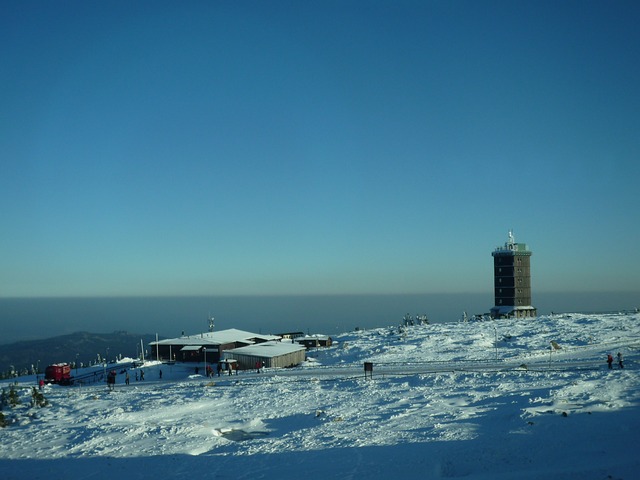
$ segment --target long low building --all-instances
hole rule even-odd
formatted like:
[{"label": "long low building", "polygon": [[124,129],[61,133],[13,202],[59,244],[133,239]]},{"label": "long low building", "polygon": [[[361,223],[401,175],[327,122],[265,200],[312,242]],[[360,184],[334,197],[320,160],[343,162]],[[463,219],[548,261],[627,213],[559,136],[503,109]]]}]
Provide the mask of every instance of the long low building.
[{"label": "long low building", "polygon": [[207,332],[199,334],[155,341],[149,344],[153,358],[160,361],[200,362],[211,363],[219,362],[225,351],[279,340],[280,337],[273,335],[263,335],[236,329],[228,329],[215,332]]},{"label": "long low building", "polygon": [[303,345],[308,349],[319,347],[328,347],[332,346],[333,342],[332,337],[325,335],[316,334],[314,335],[308,335],[301,337],[296,338],[295,341],[296,342]]},{"label": "long low building", "polygon": [[224,359],[232,359],[237,361],[240,369],[252,369],[259,365],[267,367],[289,367],[297,365],[305,361],[306,355],[306,350],[304,346],[298,344],[275,341],[270,341],[262,343],[226,350],[224,353]]}]

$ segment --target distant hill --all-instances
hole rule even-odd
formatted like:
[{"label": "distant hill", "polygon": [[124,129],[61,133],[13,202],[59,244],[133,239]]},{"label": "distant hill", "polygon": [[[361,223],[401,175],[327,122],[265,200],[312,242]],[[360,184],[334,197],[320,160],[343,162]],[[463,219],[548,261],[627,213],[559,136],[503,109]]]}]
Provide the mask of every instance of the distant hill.
[{"label": "distant hill", "polygon": [[98,354],[103,360],[108,353],[108,361],[114,360],[119,356],[136,358],[140,352],[140,343],[142,339],[146,351],[150,342],[155,340],[155,335],[147,334],[142,335],[120,331],[111,333],[97,333],[81,332],[39,340],[17,342],[12,344],[0,345],[0,376],[5,376],[14,367],[15,371],[21,372],[38,367],[41,373],[48,364],[65,362],[74,363],[77,359],[79,363],[86,365],[98,361]]}]

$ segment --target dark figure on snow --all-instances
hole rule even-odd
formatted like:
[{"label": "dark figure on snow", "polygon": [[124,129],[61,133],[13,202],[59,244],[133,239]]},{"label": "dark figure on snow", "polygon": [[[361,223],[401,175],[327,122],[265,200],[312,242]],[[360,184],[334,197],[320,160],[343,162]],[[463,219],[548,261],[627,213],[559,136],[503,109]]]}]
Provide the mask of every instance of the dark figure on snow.
[{"label": "dark figure on snow", "polygon": [[159,371],[159,377],[161,381],[162,379],[163,373],[161,369]]},{"label": "dark figure on snow", "polygon": [[129,372],[127,371],[125,371],[125,384],[128,385],[130,384],[130,379]]},{"label": "dark figure on snow", "polygon": [[140,380],[143,381],[144,381],[144,370],[140,370]]},{"label": "dark figure on snow", "polygon": [[109,390],[113,390],[115,387],[116,376],[116,372],[114,371],[110,371],[107,377],[107,383]]},{"label": "dark figure on snow", "polygon": [[219,362],[218,361],[217,368],[217,376],[220,377],[222,369],[222,364]]},{"label": "dark figure on snow", "polygon": [[613,358],[611,354],[608,354],[607,359],[608,368],[611,369],[612,369]]},{"label": "dark figure on snow", "polygon": [[621,353],[619,351],[617,354],[619,368],[622,369],[624,368],[623,361],[623,357]]}]

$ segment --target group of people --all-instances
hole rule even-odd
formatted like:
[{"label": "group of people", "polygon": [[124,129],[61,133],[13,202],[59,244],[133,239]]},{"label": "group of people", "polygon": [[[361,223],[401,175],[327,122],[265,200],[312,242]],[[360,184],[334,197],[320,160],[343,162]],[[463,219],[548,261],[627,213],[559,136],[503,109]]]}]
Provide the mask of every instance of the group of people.
[{"label": "group of people", "polygon": [[[222,374],[223,370],[227,372],[229,376],[233,374],[234,366],[233,364],[226,360],[217,363],[217,369],[216,369],[218,378]],[[213,369],[211,365],[206,365],[206,377],[210,378],[214,376]],[[199,367],[195,366],[195,373],[198,374],[199,372]]]},{"label": "group of people", "polygon": [[[624,369],[623,358],[621,352],[617,352],[618,365],[620,369]],[[608,368],[613,370],[613,363],[614,359],[612,355],[613,354],[608,354],[607,359]]]},{"label": "group of people", "polygon": [[224,362],[220,361],[217,365],[217,376],[220,376],[223,370],[227,371],[229,376],[233,374],[234,365],[228,361],[226,359]]},{"label": "group of people", "polygon": [[[227,360],[221,360],[217,365],[216,372],[218,377],[222,375],[226,371],[228,375],[233,375],[235,369],[237,375],[237,364],[233,361],[231,362]],[[265,368],[265,361],[256,361],[255,366],[256,372],[259,373]],[[213,367],[210,365],[206,365],[206,375],[209,379],[214,376]],[[195,368],[195,374],[197,375],[200,369],[197,365]]]},{"label": "group of people", "polygon": [[[115,387],[115,383],[117,373],[114,369],[108,373],[107,378],[107,383],[110,390],[111,390]],[[144,369],[135,370],[135,381],[145,381],[144,373]],[[125,369],[119,373],[124,373],[125,377],[125,384],[130,386],[130,376],[129,371]],[[160,371],[160,380],[162,377],[162,371]]]}]

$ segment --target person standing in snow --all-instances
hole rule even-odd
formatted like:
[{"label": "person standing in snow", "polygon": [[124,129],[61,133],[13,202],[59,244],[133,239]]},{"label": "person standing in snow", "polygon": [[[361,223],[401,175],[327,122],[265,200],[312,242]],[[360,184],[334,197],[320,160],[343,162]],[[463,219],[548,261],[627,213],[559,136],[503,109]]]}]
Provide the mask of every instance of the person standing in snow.
[{"label": "person standing in snow", "polygon": [[141,369],[140,372],[140,380],[143,381],[144,381],[144,370]]},{"label": "person standing in snow", "polygon": [[624,368],[623,361],[623,357],[620,351],[619,353],[618,351],[617,355],[619,368],[622,369]]},{"label": "person standing in snow", "polygon": [[129,372],[127,371],[125,371],[125,384],[128,385],[130,384],[130,379]]},{"label": "person standing in snow", "polygon": [[159,377],[161,381],[162,379],[163,373],[161,369],[159,371]]},{"label": "person standing in snow", "polygon": [[607,359],[608,368],[611,369],[612,369],[613,358],[611,354],[608,354]]}]

